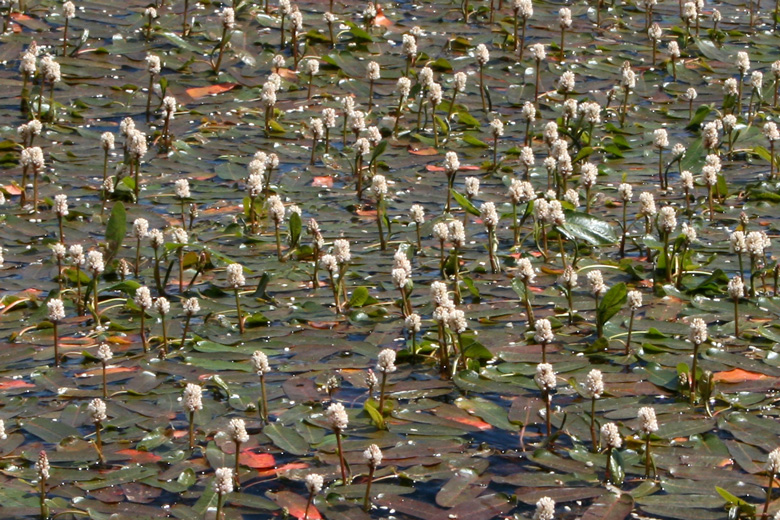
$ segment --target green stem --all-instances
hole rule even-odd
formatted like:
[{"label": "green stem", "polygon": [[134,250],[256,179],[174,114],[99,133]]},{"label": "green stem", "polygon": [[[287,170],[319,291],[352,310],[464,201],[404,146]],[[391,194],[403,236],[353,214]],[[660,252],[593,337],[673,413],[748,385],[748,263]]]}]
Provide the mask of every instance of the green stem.
[{"label": "green stem", "polygon": [[238,322],[239,326],[240,334],[244,335],[244,321],[242,315],[240,303],[239,292],[238,288],[234,289],[236,307]]},{"label": "green stem", "polygon": [[370,492],[375,471],[376,467],[372,464],[370,464],[369,469],[369,473],[367,481],[367,485],[364,497],[363,509],[367,512],[370,511],[371,506],[370,501]]}]

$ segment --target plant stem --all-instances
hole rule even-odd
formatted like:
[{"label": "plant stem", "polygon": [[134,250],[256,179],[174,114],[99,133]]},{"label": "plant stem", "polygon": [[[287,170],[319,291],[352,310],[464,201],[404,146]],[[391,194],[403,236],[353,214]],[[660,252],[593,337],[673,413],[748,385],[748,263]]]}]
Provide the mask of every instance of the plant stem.
[{"label": "plant stem", "polygon": [[189,443],[189,448],[192,450],[195,446],[195,439],[194,418],[195,412],[190,410],[189,415],[189,429],[188,433]]},{"label": "plant stem", "polygon": [[371,506],[370,501],[370,492],[373,479],[376,467],[372,463],[369,466],[369,473],[367,483],[366,491],[364,497],[364,501],[363,508],[366,512],[370,511]]},{"label": "plant stem", "polygon": [[590,430],[592,439],[592,443],[594,454],[598,451],[597,437],[595,423],[595,412],[596,398],[592,396],[591,401],[591,405]]},{"label": "plant stem", "polygon": [[242,315],[240,304],[239,291],[237,287],[234,290],[237,314],[240,333],[244,335],[244,321]]},{"label": "plant stem", "polygon": [[385,391],[387,375],[387,372],[382,372],[382,379],[380,389],[380,398],[378,408],[379,414],[383,414],[384,405],[385,397]]},{"label": "plant stem", "polygon": [[769,480],[765,503],[764,504],[762,513],[761,518],[763,520],[768,518],[768,508],[771,501],[771,497],[773,486],[775,476],[773,471],[771,469],[769,472]]},{"label": "plant stem", "polygon": [[337,447],[339,455],[341,475],[342,479],[342,485],[347,486],[347,476],[345,460],[343,451],[341,434],[341,430],[337,428],[334,430],[337,442]]},{"label": "plant stem", "polygon": [[144,308],[142,307],[141,312],[140,332],[143,348],[145,353],[148,352],[148,345],[146,336],[145,331],[145,315],[146,313]]},{"label": "plant stem", "polygon": [[630,318],[628,333],[625,349],[625,354],[626,356],[630,355],[630,348],[634,319],[635,312],[632,308]]},{"label": "plant stem", "polygon": [[236,440],[235,443],[235,460],[234,475],[235,485],[236,489],[240,489],[239,468],[240,470],[240,445],[241,445],[240,441]]},{"label": "plant stem", "polygon": [[184,348],[186,342],[187,336],[188,331],[191,318],[191,315],[188,313],[186,316],[183,331],[182,338],[180,344],[180,348]]},{"label": "plant stem", "polygon": [[168,353],[168,343],[167,330],[165,318],[165,314],[161,314],[161,320],[163,337],[162,350],[162,355],[164,359]]},{"label": "plant stem", "polygon": [[58,321],[54,319],[53,323],[54,343],[54,349],[55,367],[60,367],[59,344],[58,325]]},{"label": "plant stem", "polygon": [[102,379],[103,387],[102,392],[103,398],[104,400],[108,399],[107,388],[107,383],[106,364],[104,361],[102,364]]},{"label": "plant stem", "polygon": [[692,364],[690,380],[690,403],[694,405],[696,401],[697,381],[697,363],[699,344],[694,343],[694,347]]},{"label": "plant stem", "polygon": [[262,402],[261,411],[261,418],[267,425],[268,421],[268,405],[266,388],[265,381],[265,375],[261,373],[260,377],[261,387],[261,404]]},{"label": "plant stem", "polygon": [[651,460],[650,445],[650,434],[647,432],[645,442],[645,478],[648,478],[650,474],[650,464]]}]

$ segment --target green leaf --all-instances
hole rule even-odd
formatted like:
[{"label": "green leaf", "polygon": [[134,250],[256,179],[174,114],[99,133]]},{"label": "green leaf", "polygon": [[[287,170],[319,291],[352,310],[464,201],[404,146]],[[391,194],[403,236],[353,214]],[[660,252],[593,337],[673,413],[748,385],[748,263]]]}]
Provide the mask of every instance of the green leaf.
[{"label": "green leaf", "polygon": [[459,111],[457,114],[459,122],[467,126],[475,128],[479,128],[480,124],[478,120],[472,116],[466,111]]},{"label": "green leaf", "polygon": [[488,144],[471,134],[464,134],[462,138],[463,142],[469,145],[477,147],[486,148],[490,147]]},{"label": "green leaf", "polygon": [[361,307],[366,304],[370,296],[368,288],[364,286],[359,286],[354,290],[350,299],[348,303],[349,307]]},{"label": "green leaf", "polygon": [[291,248],[295,248],[299,242],[302,230],[302,224],[301,217],[297,212],[293,212],[290,217],[289,221],[290,231],[290,244]]},{"label": "green leaf", "polygon": [[480,211],[465,197],[453,189],[449,190],[456,201],[464,210],[473,215],[478,216],[480,215]]},{"label": "green leaf", "polygon": [[381,140],[373,150],[370,160],[370,164],[374,163],[376,159],[384,153],[388,145],[388,140]]},{"label": "green leaf", "polygon": [[371,399],[369,399],[364,402],[364,409],[367,413],[376,427],[381,430],[386,429],[386,425],[384,419],[382,415],[377,408],[376,403]]},{"label": "green leaf", "polygon": [[595,216],[584,213],[569,211],[565,211],[566,221],[564,225],[559,228],[568,239],[574,237],[583,240],[592,245],[600,246],[614,244],[618,240],[613,228],[608,222]]},{"label": "green leaf", "polygon": [[618,486],[622,485],[625,478],[625,467],[622,456],[619,450],[613,449],[611,452],[610,460],[608,461],[610,469],[612,481]]},{"label": "green leaf", "polygon": [[602,326],[607,323],[610,318],[620,311],[626,302],[627,298],[627,288],[625,283],[622,282],[615,285],[608,290],[599,303],[597,311],[597,319]]},{"label": "green leaf", "polygon": [[696,130],[712,111],[712,108],[708,105],[702,105],[697,108],[686,129],[691,130]]},{"label": "green leaf", "polygon": [[107,263],[114,257],[121,246],[125,236],[127,228],[127,220],[125,208],[122,202],[118,201],[114,205],[112,209],[111,215],[108,221],[106,230],[107,254]]},{"label": "green leaf", "polygon": [[263,429],[263,433],[270,438],[277,447],[290,454],[300,456],[306,455],[309,451],[309,446],[306,440],[295,430],[277,423],[269,423]]}]

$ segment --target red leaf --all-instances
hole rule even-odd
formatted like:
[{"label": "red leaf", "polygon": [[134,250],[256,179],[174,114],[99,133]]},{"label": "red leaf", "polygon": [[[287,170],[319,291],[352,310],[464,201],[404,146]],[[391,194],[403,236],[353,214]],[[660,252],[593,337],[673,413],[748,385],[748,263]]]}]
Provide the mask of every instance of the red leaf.
[{"label": "red leaf", "polygon": [[21,380],[6,380],[4,381],[0,381],[0,390],[5,390],[21,388],[27,388],[36,386]]},{"label": "red leaf", "polygon": [[240,464],[248,467],[257,469],[260,468],[270,468],[274,467],[276,463],[274,458],[271,454],[265,453],[256,453],[250,450],[245,450],[240,455],[239,460]]},{"label": "red leaf", "polygon": [[118,454],[123,455],[129,457],[130,462],[139,464],[143,464],[155,462],[160,461],[161,457],[150,452],[137,450],[133,449],[125,449],[115,452]]},{"label": "red leaf", "polygon": [[215,95],[229,91],[237,87],[238,83],[223,83],[202,87],[195,87],[187,89],[186,92],[191,98],[196,99],[210,95]]},{"label": "red leaf", "polygon": [[380,4],[376,2],[375,6],[377,13],[376,17],[374,18],[373,23],[376,26],[382,26],[387,27],[393,25],[394,22],[390,20],[384,15],[383,10]]},{"label": "red leaf", "polygon": [[304,463],[290,463],[279,467],[270,469],[262,470],[258,471],[258,476],[262,477],[265,476],[270,476],[292,470],[300,469],[304,469],[308,468],[308,465]]},{"label": "red leaf", "polygon": [[[445,170],[443,167],[434,165],[427,165],[426,168],[427,171],[436,172],[444,172]],[[476,166],[466,165],[462,165],[458,171],[473,171],[480,170],[480,167]]]},{"label": "red leaf", "polygon": [[312,186],[317,187],[323,187],[332,188],[334,181],[333,177],[329,176],[315,176],[313,179]]},{"label": "red leaf", "polygon": [[438,155],[439,151],[434,148],[430,147],[421,149],[409,147],[408,151],[410,154],[422,156],[427,156]]},{"label": "red leaf", "polygon": [[714,374],[714,380],[716,381],[728,383],[735,383],[759,380],[770,378],[767,375],[755,372],[751,372],[738,368],[731,369],[733,370],[720,372]]},{"label": "red leaf", "polygon": [[[288,491],[280,491],[274,495],[275,500],[279,506],[287,510],[290,516],[302,520],[306,511],[307,498]],[[308,520],[317,520],[322,518],[313,504],[309,506],[308,515]]]}]

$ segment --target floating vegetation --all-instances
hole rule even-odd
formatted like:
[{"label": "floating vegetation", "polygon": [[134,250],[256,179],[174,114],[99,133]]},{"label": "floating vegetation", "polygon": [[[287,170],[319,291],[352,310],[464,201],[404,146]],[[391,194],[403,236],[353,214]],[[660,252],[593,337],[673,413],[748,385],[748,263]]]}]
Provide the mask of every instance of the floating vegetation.
[{"label": "floating vegetation", "polygon": [[350,5],[333,2],[196,3],[160,0],[152,5],[46,1],[3,4],[3,122],[0,132],[0,279],[0,503],[7,518],[345,519],[738,519],[778,518],[780,343],[779,265],[773,250],[780,222],[776,119],[780,89],[779,8],[752,0],[724,3],[474,1]]}]

